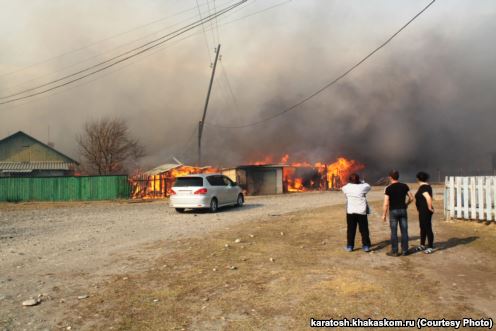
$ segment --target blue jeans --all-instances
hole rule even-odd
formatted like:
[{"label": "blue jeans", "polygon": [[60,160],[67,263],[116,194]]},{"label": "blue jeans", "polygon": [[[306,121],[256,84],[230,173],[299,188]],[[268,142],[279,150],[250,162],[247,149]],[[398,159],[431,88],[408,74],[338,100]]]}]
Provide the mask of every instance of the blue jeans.
[{"label": "blue jeans", "polygon": [[409,242],[408,233],[408,224],[407,209],[396,209],[394,210],[390,210],[390,218],[391,238],[392,252],[398,252],[398,236],[397,232],[398,224],[400,225],[401,237],[401,245],[403,253],[408,251],[408,240]]}]

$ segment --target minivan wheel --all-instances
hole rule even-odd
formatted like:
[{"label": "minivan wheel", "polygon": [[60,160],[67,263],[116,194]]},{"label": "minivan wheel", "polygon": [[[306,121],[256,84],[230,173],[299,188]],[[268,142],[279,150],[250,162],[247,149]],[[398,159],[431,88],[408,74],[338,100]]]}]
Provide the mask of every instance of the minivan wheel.
[{"label": "minivan wheel", "polygon": [[243,194],[239,194],[237,200],[236,206],[238,207],[242,207],[244,203],[244,198]]},{"label": "minivan wheel", "polygon": [[180,213],[184,213],[185,209],[186,208],[175,208],[176,212]]},{"label": "minivan wheel", "polygon": [[218,202],[216,198],[213,198],[211,201],[209,211],[212,213],[216,213],[218,210]]}]

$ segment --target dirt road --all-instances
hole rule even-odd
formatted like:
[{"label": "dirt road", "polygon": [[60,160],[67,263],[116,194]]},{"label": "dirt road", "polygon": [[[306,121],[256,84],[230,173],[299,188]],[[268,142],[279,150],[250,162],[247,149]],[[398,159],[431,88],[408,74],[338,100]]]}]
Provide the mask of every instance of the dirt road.
[{"label": "dirt road", "polygon": [[[171,250],[166,246],[159,249],[147,249],[158,241],[170,241],[183,238],[200,237],[212,231],[225,230],[240,223],[302,210],[307,210],[344,203],[344,198],[341,192],[325,192],[248,198],[245,206],[241,209],[231,208],[216,214],[200,213],[177,214],[163,201],[136,203],[123,202],[117,203],[51,204],[0,205],[0,326],[8,330],[39,330],[50,329],[60,322],[67,307],[79,302],[78,297],[94,291],[112,275],[139,271],[148,267],[153,261]],[[23,308],[21,304],[24,300],[41,295],[42,303],[35,307]],[[370,200],[380,199],[382,194],[380,189],[370,193]]]},{"label": "dirt road", "polygon": [[[114,277],[91,295],[88,299],[72,306],[71,313],[60,326],[88,330],[309,330],[309,318],[341,320],[345,318],[409,320],[415,321],[419,318],[434,320],[489,319],[496,319],[496,290],[493,277],[496,273],[496,225],[461,221],[445,222],[441,213],[434,215],[435,250],[430,256],[419,251],[408,256],[390,257],[385,254],[389,249],[389,225],[375,216],[369,217],[373,252],[367,253],[360,250],[360,238],[356,239],[357,249],[351,253],[344,250],[346,231],[342,217],[342,206],[332,206],[313,210],[305,210],[275,217],[264,217],[258,221],[239,224],[228,230],[215,231],[198,240],[184,239],[172,242],[160,242],[150,250],[168,246],[171,250],[155,261],[143,272],[122,274]],[[411,207],[409,226],[411,247],[418,245],[418,217]],[[350,328],[354,330],[382,330],[385,328]],[[437,201],[436,209],[440,209],[442,202]],[[478,326],[476,330],[488,330]],[[403,329],[395,326],[392,330]],[[380,207],[376,201],[374,208]]]}]

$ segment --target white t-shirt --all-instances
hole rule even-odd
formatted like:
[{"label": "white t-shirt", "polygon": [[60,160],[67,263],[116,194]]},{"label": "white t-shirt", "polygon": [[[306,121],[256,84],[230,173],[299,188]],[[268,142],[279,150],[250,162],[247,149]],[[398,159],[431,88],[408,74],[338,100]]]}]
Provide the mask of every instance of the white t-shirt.
[{"label": "white t-shirt", "polygon": [[347,201],[347,214],[358,214],[365,215],[367,212],[367,205],[366,194],[371,190],[371,186],[367,183],[355,184],[349,183],[342,187],[342,192],[346,195]]}]

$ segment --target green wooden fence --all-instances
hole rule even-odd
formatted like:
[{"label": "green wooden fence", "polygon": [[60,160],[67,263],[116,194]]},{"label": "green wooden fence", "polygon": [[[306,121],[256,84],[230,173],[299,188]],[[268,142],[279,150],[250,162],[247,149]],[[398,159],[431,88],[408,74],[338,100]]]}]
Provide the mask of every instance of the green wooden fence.
[{"label": "green wooden fence", "polygon": [[0,178],[0,201],[18,202],[25,201],[82,201],[103,200],[126,199],[130,197],[130,187],[127,176],[79,176],[75,177],[44,177]]}]

